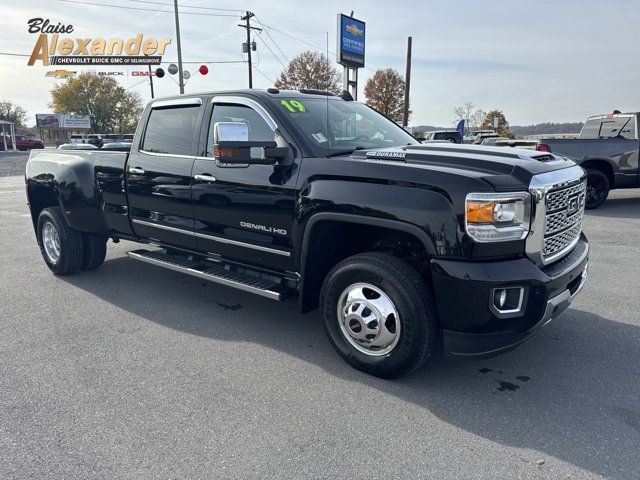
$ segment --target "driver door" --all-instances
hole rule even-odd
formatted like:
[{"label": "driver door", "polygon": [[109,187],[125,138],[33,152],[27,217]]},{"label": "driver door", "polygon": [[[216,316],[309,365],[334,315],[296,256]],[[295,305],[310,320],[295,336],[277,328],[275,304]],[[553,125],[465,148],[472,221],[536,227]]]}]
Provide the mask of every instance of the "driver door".
[{"label": "driver door", "polygon": [[256,101],[245,97],[219,96],[213,99],[203,122],[209,127],[201,141],[205,143],[204,156],[197,157],[193,169],[192,189],[195,223],[195,234],[198,250],[220,255],[228,259],[250,264],[258,264],[284,271],[294,269],[292,246],[292,228],[294,220],[296,192],[295,186],[299,159],[295,159],[292,165],[287,166],[250,164],[222,164],[213,159],[213,133],[215,124],[219,122],[241,122],[247,124],[249,141],[276,141],[278,145],[287,146],[288,142],[267,110]]}]

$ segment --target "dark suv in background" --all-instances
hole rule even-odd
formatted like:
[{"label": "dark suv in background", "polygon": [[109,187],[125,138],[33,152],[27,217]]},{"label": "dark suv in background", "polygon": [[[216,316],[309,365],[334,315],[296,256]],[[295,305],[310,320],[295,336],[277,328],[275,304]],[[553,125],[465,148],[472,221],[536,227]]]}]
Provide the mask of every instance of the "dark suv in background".
[{"label": "dark suv in background", "polygon": [[612,113],[589,117],[577,139],[544,139],[540,141],[541,146],[546,150],[572,159],[587,171],[587,190],[586,209],[599,208],[606,200],[610,189],[625,188],[640,188],[639,154],[640,150],[640,143],[638,139],[638,112],[622,113],[616,110]]},{"label": "dark suv in background", "polygon": [[461,134],[456,130],[442,130],[438,131],[426,132],[424,140],[426,141],[441,140],[448,141],[452,143],[460,144],[463,143],[463,138]]}]

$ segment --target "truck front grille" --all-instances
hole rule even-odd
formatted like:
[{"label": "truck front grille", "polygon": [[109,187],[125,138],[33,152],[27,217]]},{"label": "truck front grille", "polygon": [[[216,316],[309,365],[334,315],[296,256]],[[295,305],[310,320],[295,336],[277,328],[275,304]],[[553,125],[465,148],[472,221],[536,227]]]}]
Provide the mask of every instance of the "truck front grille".
[{"label": "truck front grille", "polygon": [[545,199],[546,208],[543,247],[542,252],[543,258],[550,261],[554,256],[559,254],[568,247],[575,243],[580,235],[585,203],[586,189],[586,180],[578,180],[574,183],[548,192]]}]

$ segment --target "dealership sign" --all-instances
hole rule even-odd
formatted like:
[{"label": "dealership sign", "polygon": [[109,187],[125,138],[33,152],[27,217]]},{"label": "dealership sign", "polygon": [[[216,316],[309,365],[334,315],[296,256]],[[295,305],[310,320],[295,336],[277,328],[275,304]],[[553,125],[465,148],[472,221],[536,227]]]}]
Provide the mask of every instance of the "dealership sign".
[{"label": "dealership sign", "polygon": [[365,66],[365,22],[356,19],[343,14],[338,14],[338,42],[337,47],[338,57],[337,59],[338,63],[351,68],[360,68]]},{"label": "dealership sign", "polygon": [[91,38],[65,37],[61,35],[74,33],[74,25],[53,24],[49,19],[33,18],[28,21],[28,33],[38,34],[34,48],[28,62],[29,67],[34,65],[36,61],[41,61],[43,65],[153,65],[160,64],[163,55],[167,46],[171,43],[171,39],[166,38],[158,40],[152,37],[145,37],[140,33],[130,39],[116,38]]},{"label": "dealership sign", "polygon": [[46,114],[36,114],[36,125],[38,128],[51,129],[90,129],[91,127],[89,116],[65,114],[55,114],[50,113]]}]

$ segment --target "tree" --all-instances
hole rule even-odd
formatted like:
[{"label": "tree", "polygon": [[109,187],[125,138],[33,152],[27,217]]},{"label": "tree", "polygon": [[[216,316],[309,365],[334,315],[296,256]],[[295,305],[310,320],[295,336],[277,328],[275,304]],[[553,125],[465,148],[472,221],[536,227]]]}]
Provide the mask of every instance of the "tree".
[{"label": "tree", "polygon": [[377,70],[368,80],[365,85],[364,92],[366,99],[366,103],[397,123],[401,124],[403,120],[404,105],[405,81],[401,74],[397,70],[390,68]]},{"label": "tree", "polygon": [[52,100],[49,106],[57,113],[68,113],[80,115],[88,115],[90,119],[91,129],[94,133],[108,133],[118,129],[122,132],[127,132],[135,129],[142,111],[142,102],[140,96],[135,92],[130,92],[121,87],[115,79],[88,73],[84,73],[77,77],[70,78],[63,83],[53,87],[51,91]]},{"label": "tree", "polygon": [[15,124],[16,130],[20,130],[26,128],[27,115],[26,110],[22,107],[14,104],[10,101],[6,100],[2,100],[0,103],[0,120],[8,121]]},{"label": "tree", "polygon": [[[494,129],[499,135],[510,138],[514,138],[515,136],[509,129],[509,124],[504,115],[502,111],[495,109],[487,113],[483,122],[481,126],[482,129]],[[498,118],[498,129],[494,128],[494,118]]]},{"label": "tree", "polygon": [[455,117],[454,123],[458,123],[461,119],[465,119],[465,127],[467,131],[473,129],[478,129],[486,117],[486,112],[480,109],[472,102],[467,102],[461,106],[457,107],[453,110]]},{"label": "tree", "polygon": [[310,51],[305,51],[293,58],[285,68],[280,73],[274,85],[277,89],[292,89],[296,90],[304,88],[307,89],[326,90],[337,94],[341,92],[341,76],[337,70],[331,65],[327,56],[321,53]]}]

